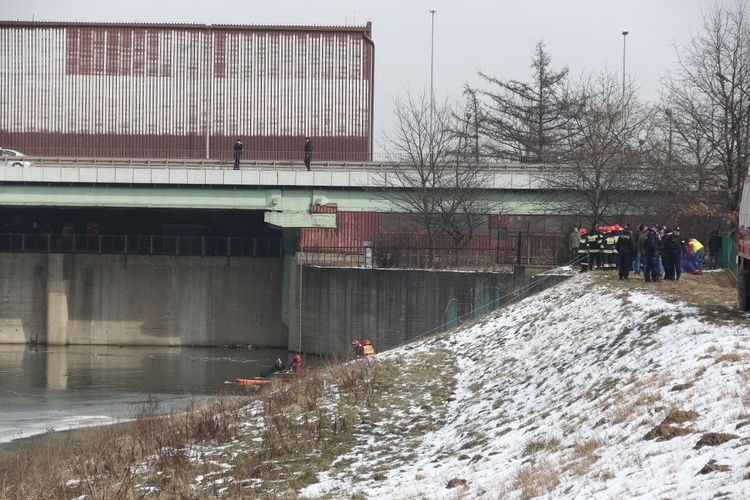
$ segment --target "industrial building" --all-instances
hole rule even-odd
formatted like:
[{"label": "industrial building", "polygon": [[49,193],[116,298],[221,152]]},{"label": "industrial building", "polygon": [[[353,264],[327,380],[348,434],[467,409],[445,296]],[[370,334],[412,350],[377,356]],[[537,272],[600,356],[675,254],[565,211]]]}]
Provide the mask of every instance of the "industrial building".
[{"label": "industrial building", "polygon": [[315,160],[370,161],[372,156],[374,49],[370,22],[366,26],[326,27],[230,25],[32,22],[0,21],[0,145],[33,156],[165,158],[231,158],[233,143],[239,138],[244,144],[243,160],[301,160],[305,136],[311,137],[315,148]]}]

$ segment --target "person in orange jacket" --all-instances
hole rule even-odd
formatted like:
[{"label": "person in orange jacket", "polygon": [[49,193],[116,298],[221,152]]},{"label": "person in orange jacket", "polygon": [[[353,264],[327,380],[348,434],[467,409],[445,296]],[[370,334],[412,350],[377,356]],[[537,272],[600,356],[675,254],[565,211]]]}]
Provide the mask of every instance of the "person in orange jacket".
[{"label": "person in orange jacket", "polygon": [[375,353],[374,347],[372,345],[369,339],[366,339],[362,348],[362,353],[364,357],[370,357],[374,355]]}]

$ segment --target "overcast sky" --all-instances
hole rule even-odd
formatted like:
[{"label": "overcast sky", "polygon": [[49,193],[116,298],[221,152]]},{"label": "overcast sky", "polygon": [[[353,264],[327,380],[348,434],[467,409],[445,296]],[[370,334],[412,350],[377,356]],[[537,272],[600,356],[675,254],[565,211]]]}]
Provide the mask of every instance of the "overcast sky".
[{"label": "overcast sky", "polygon": [[737,0],[462,0],[203,0],[115,0],[99,1],[73,0],[4,0],[0,6],[0,19],[11,20],[113,22],[170,22],[228,24],[329,25],[363,25],[371,21],[376,48],[375,117],[375,141],[379,144],[382,130],[391,127],[393,98],[408,91],[430,90],[431,9],[434,9],[434,86],[436,99],[460,96],[463,84],[480,85],[476,70],[502,78],[529,80],[529,65],[533,49],[539,41],[545,41],[555,69],[567,65],[574,76],[606,69],[621,73],[623,64],[623,30],[627,30],[625,67],[627,75],[636,78],[643,100],[656,101],[659,96],[659,80],[675,62],[675,46],[685,46],[692,33],[701,28],[701,14],[717,3],[735,7]]}]

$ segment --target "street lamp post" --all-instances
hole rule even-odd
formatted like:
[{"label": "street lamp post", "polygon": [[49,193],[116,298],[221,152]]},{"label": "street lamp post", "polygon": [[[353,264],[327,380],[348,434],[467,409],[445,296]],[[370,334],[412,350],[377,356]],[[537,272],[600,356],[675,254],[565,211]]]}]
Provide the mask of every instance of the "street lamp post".
[{"label": "street lamp post", "polygon": [[434,118],[434,88],[433,84],[434,78],[434,24],[436,9],[430,9],[431,17],[431,58],[430,81],[430,122],[429,126],[430,142],[430,169],[434,171],[433,139],[434,135],[434,126],[433,122]]},{"label": "street lamp post", "polygon": [[622,31],[623,39],[623,62],[622,64],[623,68],[622,73],[623,73],[622,77],[623,81],[623,100],[625,96],[626,78],[625,66],[626,58],[626,36],[627,36],[629,32],[627,31]]}]

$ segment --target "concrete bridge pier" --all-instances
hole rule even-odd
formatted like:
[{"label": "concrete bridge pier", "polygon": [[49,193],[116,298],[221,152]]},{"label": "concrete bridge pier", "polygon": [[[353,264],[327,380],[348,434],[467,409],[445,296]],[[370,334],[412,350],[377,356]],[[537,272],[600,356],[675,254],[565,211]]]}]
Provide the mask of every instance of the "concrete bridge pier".
[{"label": "concrete bridge pier", "polygon": [[68,334],[69,310],[68,298],[70,289],[70,270],[66,268],[70,265],[68,256],[64,254],[47,254],[48,261],[47,268],[47,284],[46,303],[47,345],[68,345]]}]

